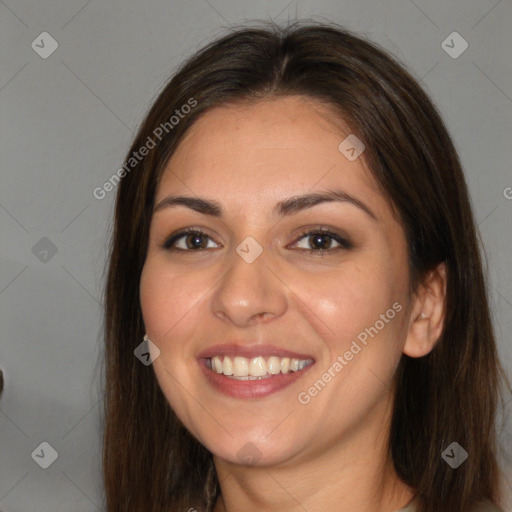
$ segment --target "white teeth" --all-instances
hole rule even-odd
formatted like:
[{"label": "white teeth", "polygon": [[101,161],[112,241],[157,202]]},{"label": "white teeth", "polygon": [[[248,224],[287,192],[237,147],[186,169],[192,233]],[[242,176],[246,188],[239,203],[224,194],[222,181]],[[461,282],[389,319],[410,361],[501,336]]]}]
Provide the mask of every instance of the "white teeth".
[{"label": "white teeth", "polygon": [[313,363],[313,359],[301,360],[294,358],[282,358],[275,356],[271,356],[267,359],[261,356],[256,357],[249,359],[238,356],[231,358],[227,356],[215,356],[211,358],[209,366],[215,373],[222,374],[241,380],[251,380],[271,377],[271,375],[284,374],[301,370]]},{"label": "white teeth", "polygon": [[280,358],[279,358],[275,356],[272,356],[268,359],[267,364],[267,372],[270,374],[276,374],[280,373]]},{"label": "white teeth", "polygon": [[250,361],[249,368],[249,375],[254,376],[264,376],[267,372],[267,363],[263,357],[255,357]]},{"label": "white teeth", "polygon": [[[249,363],[247,359],[242,357],[238,356],[234,358],[233,365],[233,374],[235,377],[239,377],[248,376],[249,374]],[[217,372],[219,373],[223,373],[223,371],[221,372]]]},{"label": "white teeth", "polygon": [[218,373],[222,373],[223,371],[223,364],[219,357],[218,356],[214,356],[216,357],[212,358],[212,368]]},{"label": "white teeth", "polygon": [[221,372],[228,376],[233,375],[234,370],[233,369],[233,364],[231,358],[225,356],[223,362],[223,367],[221,370]]}]

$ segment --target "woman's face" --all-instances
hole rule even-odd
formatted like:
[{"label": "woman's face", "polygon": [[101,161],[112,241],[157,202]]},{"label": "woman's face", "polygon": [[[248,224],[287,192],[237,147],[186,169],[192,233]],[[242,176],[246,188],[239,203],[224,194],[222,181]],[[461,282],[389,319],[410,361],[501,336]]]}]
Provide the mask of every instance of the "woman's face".
[{"label": "woman's face", "polygon": [[[369,171],[350,139],[338,148],[350,133],[335,126],[324,107],[312,99],[297,96],[256,102],[250,105],[215,108],[204,115],[187,133],[166,168],[156,194],[147,256],[141,277],[140,296],[147,336],[161,350],[152,367],[168,402],[189,431],[216,456],[233,463],[272,464],[304,460],[364,432],[367,439],[378,437],[391,412],[391,381],[406,341],[409,322],[409,279],[405,236]],[[341,200],[305,200],[300,197],[330,192]],[[189,197],[189,206],[170,202],[169,197]],[[202,232],[198,235],[182,233],[187,227]]]}]

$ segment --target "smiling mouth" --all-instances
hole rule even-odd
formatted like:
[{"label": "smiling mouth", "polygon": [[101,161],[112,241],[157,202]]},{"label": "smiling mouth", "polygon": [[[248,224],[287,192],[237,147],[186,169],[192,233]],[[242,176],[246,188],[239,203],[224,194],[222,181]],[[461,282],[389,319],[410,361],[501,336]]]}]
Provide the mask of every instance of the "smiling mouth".
[{"label": "smiling mouth", "polygon": [[259,356],[251,358],[247,358],[238,356],[233,357],[225,356],[215,356],[206,358],[205,362],[207,367],[214,373],[223,375],[234,380],[259,380],[271,378],[280,375],[299,372],[314,363],[314,359],[300,359],[294,358],[273,356],[267,357]]}]

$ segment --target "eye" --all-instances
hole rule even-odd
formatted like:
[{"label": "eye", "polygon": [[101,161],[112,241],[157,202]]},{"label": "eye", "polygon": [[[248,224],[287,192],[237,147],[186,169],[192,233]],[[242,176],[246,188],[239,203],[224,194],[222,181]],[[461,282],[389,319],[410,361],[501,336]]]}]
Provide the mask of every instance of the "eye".
[{"label": "eye", "polygon": [[[207,234],[197,229],[191,229],[189,228],[171,236],[162,245],[163,248],[170,251],[182,251],[187,252],[191,251],[195,252],[203,250],[208,248],[204,241],[206,239],[210,238]],[[174,244],[178,241],[182,239],[184,239],[181,248]]]},{"label": "eye", "polygon": [[[351,243],[339,233],[332,232],[323,228],[303,231],[295,245],[301,240],[307,238],[311,238],[308,247],[299,248],[299,251],[304,251],[316,256],[323,256],[325,252],[334,252],[343,249],[348,249],[352,247]],[[198,229],[188,228],[169,237],[161,246],[166,250],[174,252],[200,252],[209,248],[208,243],[209,235]],[[333,241],[339,246],[332,248]],[[181,241],[181,247],[176,243]]]},{"label": "eye", "polygon": [[[340,234],[322,228],[302,232],[299,240],[310,238],[309,243],[306,242],[307,247],[298,250],[314,253],[315,256],[323,256],[324,252],[334,252],[343,249],[348,249],[352,247],[351,243]],[[333,239],[339,246],[332,248]]]}]

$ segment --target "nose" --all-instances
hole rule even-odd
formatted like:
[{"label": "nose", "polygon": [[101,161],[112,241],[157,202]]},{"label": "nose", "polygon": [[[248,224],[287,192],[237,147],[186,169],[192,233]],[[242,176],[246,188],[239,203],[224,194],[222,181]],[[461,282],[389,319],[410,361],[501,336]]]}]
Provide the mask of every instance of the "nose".
[{"label": "nose", "polygon": [[245,260],[235,251],[230,256],[228,267],[225,271],[220,283],[215,289],[212,302],[213,313],[225,321],[229,321],[240,327],[244,327],[259,323],[266,322],[283,315],[287,308],[286,285],[280,280],[276,271],[269,265],[270,261],[265,249],[261,255],[250,263]]}]

